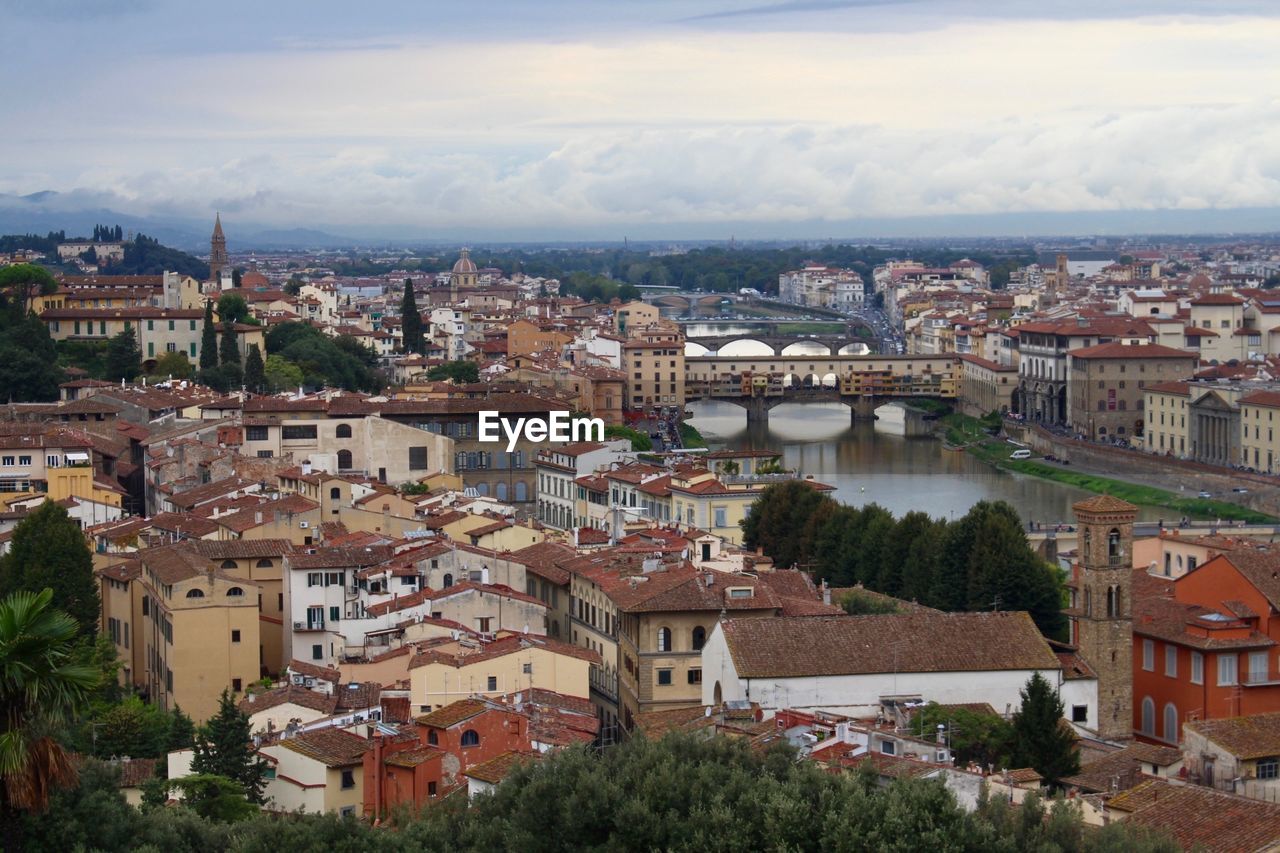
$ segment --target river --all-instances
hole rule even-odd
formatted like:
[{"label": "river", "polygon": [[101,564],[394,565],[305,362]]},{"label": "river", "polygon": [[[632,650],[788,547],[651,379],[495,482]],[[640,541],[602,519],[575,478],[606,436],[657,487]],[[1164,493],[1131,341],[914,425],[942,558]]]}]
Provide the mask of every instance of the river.
[{"label": "river", "polygon": [[[745,410],[730,403],[703,401],[686,406],[695,416],[689,421],[714,448],[783,450],[783,465],[836,487],[835,498],[853,505],[876,502],[898,515],[917,509],[942,518],[960,517],[979,500],[1005,500],[1018,509],[1025,521],[1071,521],[1071,504],[1093,494],[1059,483],[997,469],[964,452],[945,451],[938,440],[931,438],[906,438],[877,432],[870,421],[850,425],[850,408],[838,403],[784,404],[770,412],[767,427],[747,429]],[[1138,518],[1149,520],[1174,517],[1168,509],[1142,507]]]}]

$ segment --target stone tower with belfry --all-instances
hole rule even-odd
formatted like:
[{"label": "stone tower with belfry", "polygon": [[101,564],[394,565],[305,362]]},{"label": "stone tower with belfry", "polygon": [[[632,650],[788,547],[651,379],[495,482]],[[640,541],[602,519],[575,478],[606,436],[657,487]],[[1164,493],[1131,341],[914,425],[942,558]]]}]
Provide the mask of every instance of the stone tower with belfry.
[{"label": "stone tower with belfry", "polygon": [[221,271],[229,265],[226,247],[226,240],[220,220],[220,212],[215,217],[215,224],[211,239],[211,247],[209,264],[210,274],[210,280],[216,283],[220,278]]},{"label": "stone tower with belfry", "polygon": [[1138,508],[1115,497],[1100,495],[1074,504],[1078,535],[1077,561],[1073,568],[1075,601],[1072,613],[1074,628],[1073,640],[1081,657],[1092,667],[1098,678],[1097,733],[1107,740],[1124,740],[1133,736],[1133,670],[1131,598],[1133,567],[1133,527]]}]

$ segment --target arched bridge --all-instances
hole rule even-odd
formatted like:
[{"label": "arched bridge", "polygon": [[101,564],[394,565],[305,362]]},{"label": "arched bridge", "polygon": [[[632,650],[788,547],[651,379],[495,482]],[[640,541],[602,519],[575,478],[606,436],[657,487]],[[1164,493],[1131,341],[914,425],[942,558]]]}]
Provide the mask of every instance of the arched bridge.
[{"label": "arched bridge", "polygon": [[686,354],[725,357],[751,357],[758,349],[757,344],[769,348],[775,356],[801,356],[813,354],[832,355],[864,355],[870,350],[865,341],[845,335],[819,335],[803,337],[750,334],[739,335],[692,337],[686,338]]},{"label": "arched bridge", "polygon": [[890,400],[915,398],[954,399],[957,394],[959,361],[953,356],[817,355],[794,354],[789,355],[733,357],[717,355],[685,356],[686,396],[687,400],[710,399],[732,402],[747,409],[748,421],[766,420],[769,409],[786,402],[841,401],[853,407],[853,419],[872,418],[875,407]]}]

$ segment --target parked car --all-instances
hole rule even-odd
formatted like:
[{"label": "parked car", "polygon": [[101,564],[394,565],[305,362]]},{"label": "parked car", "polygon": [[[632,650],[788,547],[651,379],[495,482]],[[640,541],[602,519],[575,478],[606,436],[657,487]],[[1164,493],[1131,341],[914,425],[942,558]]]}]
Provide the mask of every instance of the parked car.
[{"label": "parked car", "polygon": [[1212,494],[1208,491],[1202,489],[1198,494],[1198,498],[1204,499],[1211,498]]}]

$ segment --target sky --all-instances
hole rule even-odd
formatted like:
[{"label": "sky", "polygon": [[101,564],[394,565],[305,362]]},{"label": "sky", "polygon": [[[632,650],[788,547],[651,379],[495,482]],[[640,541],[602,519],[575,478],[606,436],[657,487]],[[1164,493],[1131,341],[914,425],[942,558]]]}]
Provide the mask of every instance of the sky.
[{"label": "sky", "polygon": [[473,0],[469,3],[297,0],[182,2],[175,0],[0,0],[7,44],[26,47],[0,53],[6,133],[0,134],[0,196],[57,191],[57,205],[105,208],[138,216],[203,221],[220,210],[225,223],[350,233],[587,236],[819,235],[908,221],[921,231],[957,221],[1032,222],[1044,214],[1093,214],[1118,228],[1125,212],[1280,210],[1280,4],[1266,0],[793,0]]}]

